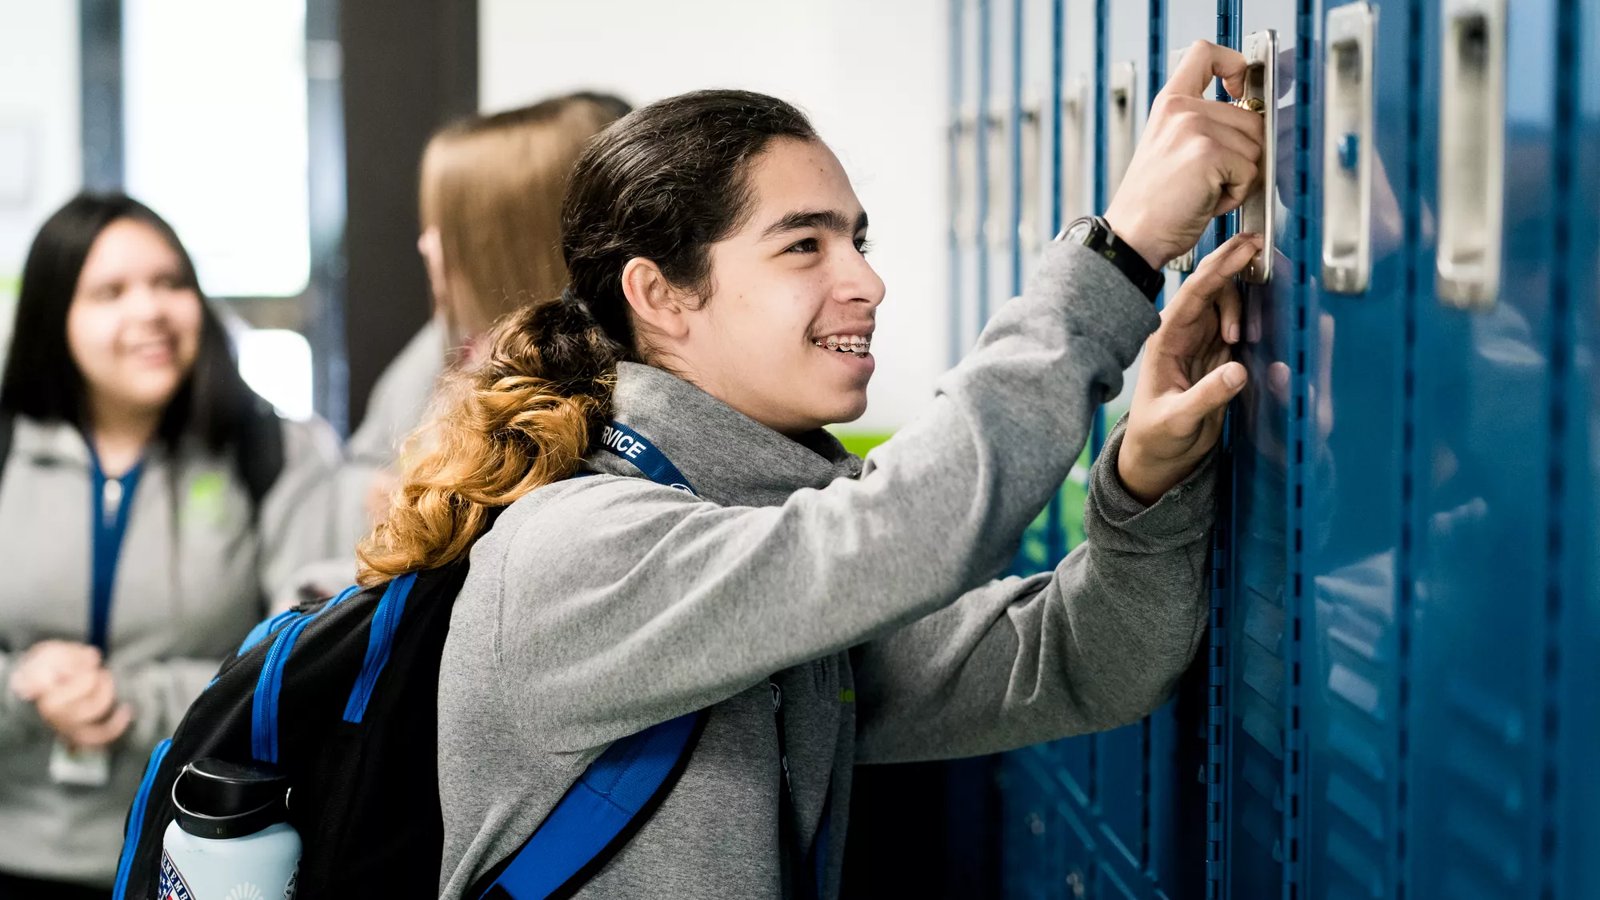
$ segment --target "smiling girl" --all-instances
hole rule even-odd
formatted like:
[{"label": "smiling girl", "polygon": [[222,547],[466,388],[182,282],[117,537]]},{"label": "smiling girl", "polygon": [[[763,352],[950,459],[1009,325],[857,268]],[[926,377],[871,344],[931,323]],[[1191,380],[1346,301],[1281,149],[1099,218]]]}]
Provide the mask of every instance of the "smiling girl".
[{"label": "smiling girl", "polygon": [[200,294],[193,265],[170,226],[146,206],[122,195],[79,195],[50,218],[35,239],[25,263],[11,347],[0,389],[0,434],[9,438],[9,452],[0,456],[0,783],[0,897],[109,897],[125,815],[151,747],[168,734],[264,608],[263,599],[301,563],[330,553],[323,530],[294,520],[292,512],[337,461],[337,447],[327,427],[283,421],[245,385],[232,359],[223,326]]},{"label": "smiling girl", "polygon": [[[862,461],[822,429],[864,412],[883,284],[865,258],[868,219],[837,159],[795,108],[763,94],[718,90],[673,97],[637,111],[606,131],[580,159],[564,203],[563,247],[572,282],[561,303],[520,312],[503,325],[407,475],[395,509],[362,548],[367,583],[470,555],[470,570],[454,609],[439,682],[439,777],[445,828],[443,896],[475,896],[588,766],[618,738],[702,710],[699,737],[671,793],[609,863],[566,887],[592,897],[836,897],[853,765],[988,753],[1134,721],[1161,703],[1190,660],[1205,624],[1204,559],[1214,491],[1211,452],[1224,406],[1244,381],[1223,337],[1237,321],[1237,298],[1226,286],[1257,246],[1244,238],[1220,248],[1158,317],[1147,297],[1102,255],[1067,241],[1051,246],[1028,292],[1000,308],[970,356],[940,380],[934,408]],[[1215,72],[1239,87],[1243,58],[1207,44],[1186,56],[1185,95],[1158,102],[1145,138],[1171,151],[1138,158],[1108,216],[1118,236],[1155,267],[1180,251],[1255,178],[1259,118],[1198,97]],[[1094,471],[1086,516],[1089,539],[1050,574],[999,580],[1027,526],[1061,484],[1082,449],[1093,411],[1153,331],[1134,413],[1113,432]]]}]

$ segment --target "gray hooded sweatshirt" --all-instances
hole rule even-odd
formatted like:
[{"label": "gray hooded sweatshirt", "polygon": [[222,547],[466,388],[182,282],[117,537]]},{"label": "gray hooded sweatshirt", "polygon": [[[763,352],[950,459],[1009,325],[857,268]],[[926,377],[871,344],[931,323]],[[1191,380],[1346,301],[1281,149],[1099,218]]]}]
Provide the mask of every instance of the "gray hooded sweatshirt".
[{"label": "gray hooded sweatshirt", "polygon": [[43,640],[87,641],[93,568],[92,517],[101,510],[93,493],[89,446],[74,426],[19,418],[0,482],[0,711],[0,872],[109,888],[114,878],[127,813],[153,745],[173,732],[185,712],[264,611],[264,602],[302,563],[331,553],[324,521],[302,509],[307,494],[330,475],[338,458],[337,438],[324,422],[283,422],[284,468],[256,510],[229,454],[217,455],[188,440],[176,456],[153,450],[131,500],[112,591],[106,663],[113,675],[119,697],[135,710],[134,724],[110,749],[110,782],[99,788],[57,784],[48,775],[54,736],[33,706],[13,696],[6,683],[28,649]]},{"label": "gray hooded sweatshirt", "polygon": [[[1096,399],[1116,394],[1124,370],[1158,320],[1149,303],[1110,264],[1079,246],[1052,245],[1028,292],[999,310],[969,357],[940,380],[934,409],[861,461],[821,430],[794,440],[772,431],[666,371],[627,363],[619,367],[614,416],[654,442],[699,492],[699,497],[655,484],[620,459],[597,452],[586,465],[603,474],[545,486],[513,504],[473,549],[469,576],[454,608],[439,685],[439,777],[445,832],[442,896],[454,898],[524,841],[588,764],[614,740],[693,710],[709,710],[702,736],[681,778],[652,818],[577,896],[601,898],[777,898],[797,895],[795,874],[813,850],[827,853],[823,897],[837,896],[853,765],[984,754],[1135,721],[1161,703],[1192,657],[1205,623],[1204,571],[1214,481],[1211,462],[1148,509],[1127,496],[1114,475],[1120,428],[1093,471],[1086,517],[1087,539],[1052,574],[1000,579],[1026,527],[1063,482],[1085,442]],[[781,826],[783,784],[770,680],[781,689],[793,819]]]}]

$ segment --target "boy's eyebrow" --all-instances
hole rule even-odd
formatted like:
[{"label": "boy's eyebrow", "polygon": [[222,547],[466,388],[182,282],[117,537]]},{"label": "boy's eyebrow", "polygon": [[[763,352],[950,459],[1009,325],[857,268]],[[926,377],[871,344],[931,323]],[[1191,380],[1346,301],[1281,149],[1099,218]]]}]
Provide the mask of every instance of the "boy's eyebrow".
[{"label": "boy's eyebrow", "polygon": [[818,228],[843,234],[853,235],[867,228],[868,217],[865,211],[860,212],[853,224],[846,215],[836,210],[808,210],[789,213],[763,231],[762,240],[788,232],[813,228]]}]

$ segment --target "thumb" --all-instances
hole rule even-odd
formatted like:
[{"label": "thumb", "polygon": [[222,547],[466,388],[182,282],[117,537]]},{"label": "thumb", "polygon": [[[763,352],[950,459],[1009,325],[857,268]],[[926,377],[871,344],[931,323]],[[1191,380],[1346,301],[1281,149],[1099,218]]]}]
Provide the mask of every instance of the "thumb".
[{"label": "thumb", "polygon": [[1198,424],[1209,416],[1221,410],[1242,390],[1247,380],[1247,371],[1244,365],[1235,361],[1230,361],[1213,370],[1178,398],[1178,405],[1185,418]]}]

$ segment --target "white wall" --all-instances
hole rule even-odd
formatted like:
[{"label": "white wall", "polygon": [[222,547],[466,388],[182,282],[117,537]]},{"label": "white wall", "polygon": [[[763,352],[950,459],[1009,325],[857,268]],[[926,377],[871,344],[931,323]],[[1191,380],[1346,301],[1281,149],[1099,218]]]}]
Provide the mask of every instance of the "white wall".
[{"label": "white wall", "polygon": [[0,0],[0,357],[9,343],[16,286],[32,236],[44,219],[71,196],[81,185],[81,144],[78,4],[74,2],[39,2],[35,0]]},{"label": "white wall", "polygon": [[480,1],[480,105],[488,111],[524,104],[555,93],[587,87],[615,92],[638,105],[688,90],[717,87],[743,88],[774,94],[803,108],[842,161],[871,219],[872,261],[889,287],[873,346],[878,362],[867,415],[851,428],[866,430],[893,429],[905,423],[931,400],[933,381],[944,368],[947,326],[946,161],[944,142],[948,99],[947,23],[943,4],[919,0],[817,0],[802,4],[753,3],[748,0],[585,0],[581,2]]}]

